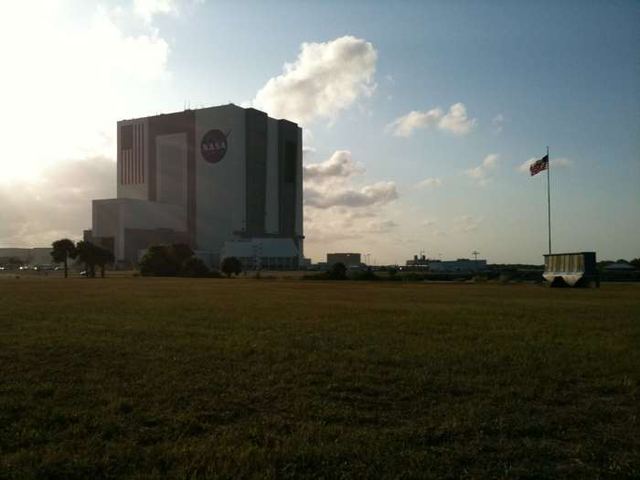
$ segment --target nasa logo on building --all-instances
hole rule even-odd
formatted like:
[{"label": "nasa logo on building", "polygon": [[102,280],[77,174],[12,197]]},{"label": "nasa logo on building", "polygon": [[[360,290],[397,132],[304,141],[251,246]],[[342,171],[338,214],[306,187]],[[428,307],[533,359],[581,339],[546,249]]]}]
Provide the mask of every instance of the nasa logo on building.
[{"label": "nasa logo on building", "polygon": [[221,161],[225,155],[227,150],[227,138],[229,134],[225,135],[221,130],[213,129],[207,132],[203,137],[201,143],[201,152],[203,159],[209,163],[217,163]]}]

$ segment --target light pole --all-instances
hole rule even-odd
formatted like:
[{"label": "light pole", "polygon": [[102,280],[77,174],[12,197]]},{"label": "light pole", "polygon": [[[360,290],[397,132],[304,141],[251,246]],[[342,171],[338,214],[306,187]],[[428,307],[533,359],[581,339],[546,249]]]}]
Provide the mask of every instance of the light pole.
[{"label": "light pole", "polygon": [[473,256],[474,254],[475,264],[476,272],[479,271],[478,258],[479,252],[475,250],[472,253]]}]

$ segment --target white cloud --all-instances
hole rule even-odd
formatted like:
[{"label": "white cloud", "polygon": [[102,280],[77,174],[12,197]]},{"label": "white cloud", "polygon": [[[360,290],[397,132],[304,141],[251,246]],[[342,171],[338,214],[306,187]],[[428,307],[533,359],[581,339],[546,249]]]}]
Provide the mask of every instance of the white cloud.
[{"label": "white cloud", "polygon": [[[381,216],[379,207],[366,208],[355,210],[344,207],[335,207],[327,209],[319,209],[311,207],[305,207],[305,233],[307,240],[304,247],[319,248],[322,253],[326,252],[330,245],[344,245],[344,241],[362,240],[364,238],[372,238],[372,234],[388,233],[397,229],[398,225],[395,221]],[[375,234],[373,238],[379,238]]]},{"label": "white cloud", "polygon": [[351,221],[362,219],[372,219],[376,218],[376,209],[358,209],[356,210],[344,207],[337,207],[333,209],[333,212],[338,214],[346,220]]},{"label": "white cloud", "polygon": [[351,152],[346,150],[340,150],[333,153],[329,159],[321,163],[311,164],[304,167],[304,184],[305,190],[304,201],[306,206],[324,209],[334,207],[353,207],[357,208],[385,204],[390,202],[398,197],[397,190],[394,182],[377,182],[373,184],[357,187],[349,183],[354,176],[363,174],[365,170],[363,166],[353,160]]},{"label": "white cloud", "polygon": [[83,160],[65,160],[45,169],[40,177],[30,182],[10,184],[0,188],[0,246],[49,246],[53,240],[65,237],[79,239],[83,230],[91,227],[91,199],[114,197],[116,188],[116,164],[106,157],[94,157]]},{"label": "white cloud", "polygon": [[334,206],[361,207],[376,205],[384,205],[398,198],[396,186],[394,182],[382,181],[358,189],[348,188],[335,190],[331,189],[319,189],[308,186],[305,189],[305,204],[317,208],[329,208]]},{"label": "white cloud", "polygon": [[499,154],[488,154],[483,160],[481,164],[476,167],[469,169],[465,170],[464,173],[471,178],[476,180],[479,185],[484,186],[490,181],[488,176],[490,171],[494,169],[497,165],[499,158]]},{"label": "white cloud", "polygon": [[366,226],[366,231],[372,233],[386,233],[396,228],[398,225],[395,221],[391,220],[375,220],[370,222]]},{"label": "white cloud", "polygon": [[497,154],[489,154],[483,159],[482,166],[486,169],[494,168],[496,166],[499,159],[499,155]]},{"label": "white cloud", "polygon": [[304,167],[304,177],[305,181],[321,181],[330,177],[340,177],[345,178],[363,172],[364,168],[353,160],[350,151],[340,150],[335,152],[329,159],[323,162],[308,165]]},{"label": "white cloud", "polygon": [[303,162],[313,157],[316,152],[316,148],[313,146],[314,140],[314,136],[311,130],[307,128],[303,128]]},{"label": "white cloud", "polygon": [[440,121],[438,125],[439,129],[446,130],[457,135],[465,135],[475,128],[478,120],[468,118],[465,105],[462,103],[456,103],[450,107],[449,111]]},{"label": "white cloud", "polygon": [[485,177],[485,172],[482,166],[482,165],[466,170],[465,169],[465,174],[471,178],[480,179]]},{"label": "white cloud", "polygon": [[554,159],[552,158],[550,162],[552,167],[561,167],[561,168],[565,167],[569,167],[573,165],[573,161],[567,158],[562,157]]},{"label": "white cloud", "polygon": [[366,238],[371,239],[371,235],[389,232],[396,228],[397,224],[393,220],[386,218],[385,207],[399,197],[395,183],[382,181],[362,186],[357,177],[365,172],[364,167],[353,159],[350,151],[335,151],[327,161],[305,166],[304,189],[304,202],[305,234],[308,239],[306,246],[324,252],[330,244],[336,248],[352,248],[341,242]]},{"label": "white cloud", "polygon": [[178,7],[175,0],[134,0],[133,7],[134,12],[142,18],[146,22],[151,22],[154,15],[161,14],[177,13]]},{"label": "white cloud", "polygon": [[394,136],[409,137],[416,129],[423,128],[428,128],[437,125],[439,120],[443,117],[443,111],[439,108],[435,108],[425,112],[417,111],[412,111],[405,115],[396,119],[386,127],[386,130],[392,132]]},{"label": "white cloud", "polygon": [[[91,33],[82,39],[86,44],[78,48],[74,53],[79,56],[75,59],[85,62],[84,67],[90,66],[97,69],[100,74],[111,76],[123,75],[134,80],[150,81],[156,79],[165,72],[169,49],[166,41],[160,36],[154,28],[143,34],[128,35],[121,29],[107,11],[98,10],[92,21]],[[100,59],[99,63],[92,58]]]},{"label": "white cloud", "polygon": [[[553,158],[550,160],[551,168],[564,168],[571,167],[574,162],[570,159],[563,157]],[[519,171],[530,175],[530,169],[531,164],[542,157],[532,157],[527,160],[521,164],[518,168]]]},{"label": "white cloud", "polygon": [[477,119],[468,117],[465,105],[459,102],[451,105],[446,115],[441,108],[437,107],[427,111],[412,111],[405,115],[398,118],[386,126],[386,131],[391,132],[394,136],[407,137],[411,136],[415,130],[422,128],[431,128],[436,127],[441,130],[447,131],[456,135],[464,135],[469,133],[474,129],[477,124]]},{"label": "white cloud", "polygon": [[375,88],[374,77],[378,53],[370,42],[351,36],[344,36],[334,40],[322,43],[302,43],[298,57],[294,63],[284,65],[282,74],[269,80],[256,94],[253,104],[273,117],[284,118],[306,125],[318,119],[327,119],[332,122],[341,111],[352,105],[360,96],[370,96]]},{"label": "white cloud", "polygon": [[421,222],[421,224],[422,226],[428,228],[435,226],[437,223],[438,222],[434,219],[426,219]]},{"label": "white cloud", "polygon": [[457,217],[453,219],[454,230],[458,233],[467,233],[475,231],[479,228],[483,220],[482,217],[475,218],[469,215],[463,215]]},{"label": "white cloud", "polygon": [[[169,46],[153,26],[141,22],[130,8],[109,10],[99,7],[89,11],[81,22],[65,12],[66,2],[47,2],[35,6],[28,2],[11,2],[10,11],[0,17],[0,57],[3,61],[2,86],[0,93],[3,114],[0,118],[0,130],[8,141],[4,142],[0,165],[3,176],[0,181],[5,183],[31,177],[45,166],[66,158],[81,158],[91,155],[111,155],[114,149],[114,129],[116,120],[131,109],[132,100],[147,94],[150,88],[157,88],[168,78],[167,65]],[[25,148],[24,145],[33,145],[37,137],[37,148]]]},{"label": "white cloud", "polygon": [[437,188],[441,186],[443,181],[439,178],[435,177],[429,177],[417,183],[416,186],[418,188]]}]

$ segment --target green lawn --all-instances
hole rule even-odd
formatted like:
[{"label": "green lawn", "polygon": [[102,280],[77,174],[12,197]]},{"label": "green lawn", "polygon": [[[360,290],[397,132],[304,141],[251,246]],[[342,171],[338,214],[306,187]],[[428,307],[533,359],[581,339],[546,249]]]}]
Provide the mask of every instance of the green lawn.
[{"label": "green lawn", "polygon": [[640,478],[640,285],[605,285],[599,290],[549,289],[531,285],[464,284],[331,283],[290,280],[108,278],[104,279],[0,278],[0,479],[215,478]]}]

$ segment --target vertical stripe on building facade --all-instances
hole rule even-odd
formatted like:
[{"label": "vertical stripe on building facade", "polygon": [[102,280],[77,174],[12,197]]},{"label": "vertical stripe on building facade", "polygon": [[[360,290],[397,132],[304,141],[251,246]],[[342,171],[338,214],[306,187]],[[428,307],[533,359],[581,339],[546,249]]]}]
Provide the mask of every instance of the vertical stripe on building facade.
[{"label": "vertical stripe on building facade", "polygon": [[141,123],[137,125],[138,127],[138,183],[144,183],[144,132],[143,130],[145,126]]}]

